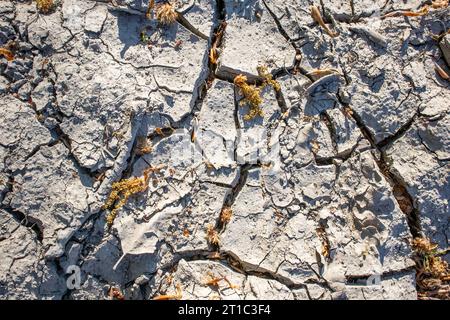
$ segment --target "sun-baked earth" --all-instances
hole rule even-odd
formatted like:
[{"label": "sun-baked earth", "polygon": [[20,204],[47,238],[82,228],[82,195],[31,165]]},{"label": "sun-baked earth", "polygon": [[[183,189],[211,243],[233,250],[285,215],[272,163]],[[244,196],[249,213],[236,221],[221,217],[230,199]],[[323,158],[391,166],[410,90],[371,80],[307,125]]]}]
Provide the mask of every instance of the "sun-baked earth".
[{"label": "sun-baked earth", "polygon": [[[102,0],[0,1],[0,299],[395,299],[444,298],[449,296],[448,272],[450,227],[450,79],[450,10],[446,1],[336,0],[197,0],[157,1],[151,9],[148,0]],[[412,245],[414,237],[427,251]]]}]

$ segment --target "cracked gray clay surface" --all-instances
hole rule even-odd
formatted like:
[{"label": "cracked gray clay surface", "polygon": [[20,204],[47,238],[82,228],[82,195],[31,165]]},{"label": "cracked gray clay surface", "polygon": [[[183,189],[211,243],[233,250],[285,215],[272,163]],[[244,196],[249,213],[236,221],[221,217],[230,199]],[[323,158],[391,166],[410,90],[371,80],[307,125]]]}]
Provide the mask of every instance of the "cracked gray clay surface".
[{"label": "cracked gray clay surface", "polygon": [[[443,259],[450,262],[450,169],[450,83],[441,72],[449,74],[450,8],[430,9],[427,15],[410,18],[390,12],[419,11],[425,1],[259,0],[173,0],[177,19],[166,25],[156,19],[158,8],[168,2],[156,0],[156,7],[149,11],[147,0],[59,0],[47,14],[38,10],[35,1],[0,1],[0,279],[0,299],[111,299],[110,288],[118,289],[126,299],[180,298],[185,299],[412,299],[418,298],[412,238],[425,236],[444,250]],[[113,212],[104,206],[118,182],[131,181],[135,177],[147,184]],[[246,75],[248,83],[260,87],[262,114],[250,119],[244,90],[232,81],[239,75]],[[316,5],[335,37],[331,37],[310,15],[310,5]],[[260,66],[265,66],[279,85],[265,85]],[[79,283],[68,285],[73,268],[80,271]]]}]

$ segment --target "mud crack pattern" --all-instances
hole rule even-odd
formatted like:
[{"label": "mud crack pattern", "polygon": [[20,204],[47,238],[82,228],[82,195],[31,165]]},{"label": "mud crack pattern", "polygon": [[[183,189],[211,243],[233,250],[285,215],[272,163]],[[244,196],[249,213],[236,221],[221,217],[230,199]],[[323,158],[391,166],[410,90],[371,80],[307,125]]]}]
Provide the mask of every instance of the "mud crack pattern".
[{"label": "mud crack pattern", "polygon": [[[166,1],[157,1],[151,9],[147,0],[59,0],[43,13],[33,1],[1,1],[0,12],[0,252],[0,299],[151,299],[155,298],[216,299],[414,299],[418,298],[411,239],[425,236],[443,250],[442,259],[449,261],[450,188],[449,183],[449,105],[450,8],[430,8],[425,15],[407,16],[401,12],[424,12],[424,1],[184,0],[172,1],[168,10]],[[145,175],[148,186],[131,195],[112,217],[104,206],[116,181]],[[248,118],[251,108],[234,82],[235,76],[245,76],[251,90],[257,89],[259,114]],[[77,270],[79,277],[73,286],[69,270]],[[323,22],[310,14],[314,5]]]}]

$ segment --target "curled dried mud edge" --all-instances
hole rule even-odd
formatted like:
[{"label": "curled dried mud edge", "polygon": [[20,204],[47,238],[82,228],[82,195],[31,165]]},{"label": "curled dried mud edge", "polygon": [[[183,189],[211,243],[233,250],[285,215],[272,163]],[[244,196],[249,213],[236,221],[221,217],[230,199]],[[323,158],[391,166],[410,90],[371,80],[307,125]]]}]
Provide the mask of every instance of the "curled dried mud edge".
[{"label": "curled dried mud edge", "polygon": [[[440,256],[449,253],[449,247],[439,253],[436,250],[437,246],[430,243],[423,233],[420,222],[420,212],[417,207],[412,196],[408,191],[407,184],[398,176],[394,172],[391,168],[385,151],[385,147],[390,145],[403,136],[413,124],[417,117],[417,113],[393,135],[383,140],[377,144],[369,129],[365,125],[362,120],[355,111],[349,105],[344,103],[337,93],[337,97],[340,103],[351,110],[350,114],[366,139],[370,142],[372,148],[378,152],[379,157],[374,157],[376,163],[382,173],[392,188],[392,192],[400,208],[406,217],[410,233],[412,237],[411,246],[413,252],[411,257],[415,263],[414,268],[416,272],[416,287],[418,298],[423,300],[438,299],[450,299],[450,270],[447,263]],[[351,283],[360,279],[348,279]],[[432,265],[427,264],[427,261],[432,261]],[[436,270],[440,272],[439,276]]]},{"label": "curled dried mud edge", "polygon": [[339,93],[336,96],[341,105],[350,110],[349,114],[355,122],[363,135],[369,142],[372,148],[378,152],[379,157],[374,157],[376,163],[382,173],[392,188],[393,194],[400,208],[407,218],[408,226],[411,234],[413,238],[422,237],[423,235],[420,223],[420,213],[415,204],[413,197],[409,194],[406,183],[399,177],[395,174],[391,168],[385,152],[384,147],[391,144],[402,136],[412,124],[414,121],[415,117],[414,117],[394,135],[385,139],[380,143],[377,144],[372,134],[355,110],[347,103],[343,101]]}]

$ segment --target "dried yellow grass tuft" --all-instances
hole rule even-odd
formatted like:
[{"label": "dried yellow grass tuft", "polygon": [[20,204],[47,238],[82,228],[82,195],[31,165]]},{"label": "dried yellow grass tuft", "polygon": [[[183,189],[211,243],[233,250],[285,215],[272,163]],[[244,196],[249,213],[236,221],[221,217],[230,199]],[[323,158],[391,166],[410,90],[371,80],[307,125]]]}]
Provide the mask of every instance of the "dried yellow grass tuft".
[{"label": "dried yellow grass tuft", "polygon": [[206,234],[206,238],[208,242],[209,243],[216,246],[220,244],[220,240],[219,235],[217,231],[212,225],[208,225]]},{"label": "dried yellow grass tuft", "polygon": [[165,25],[171,24],[175,22],[178,16],[178,14],[170,3],[165,3],[157,5],[156,6],[156,16],[157,20],[163,24],[167,24]]},{"label": "dried yellow grass tuft", "polygon": [[220,217],[220,222],[225,225],[226,224],[231,220],[232,214],[232,209],[229,207],[225,207],[221,210]]},{"label": "dried yellow grass tuft", "polygon": [[44,14],[48,13],[53,9],[55,4],[53,0],[36,0],[36,6],[39,12],[44,13]]},{"label": "dried yellow grass tuft", "polygon": [[438,250],[438,246],[430,242],[430,240],[426,238],[415,238],[412,242],[412,246],[415,252],[414,259],[416,263],[416,279],[419,290],[419,299],[450,299],[450,272],[448,264],[441,258],[441,254]]}]

